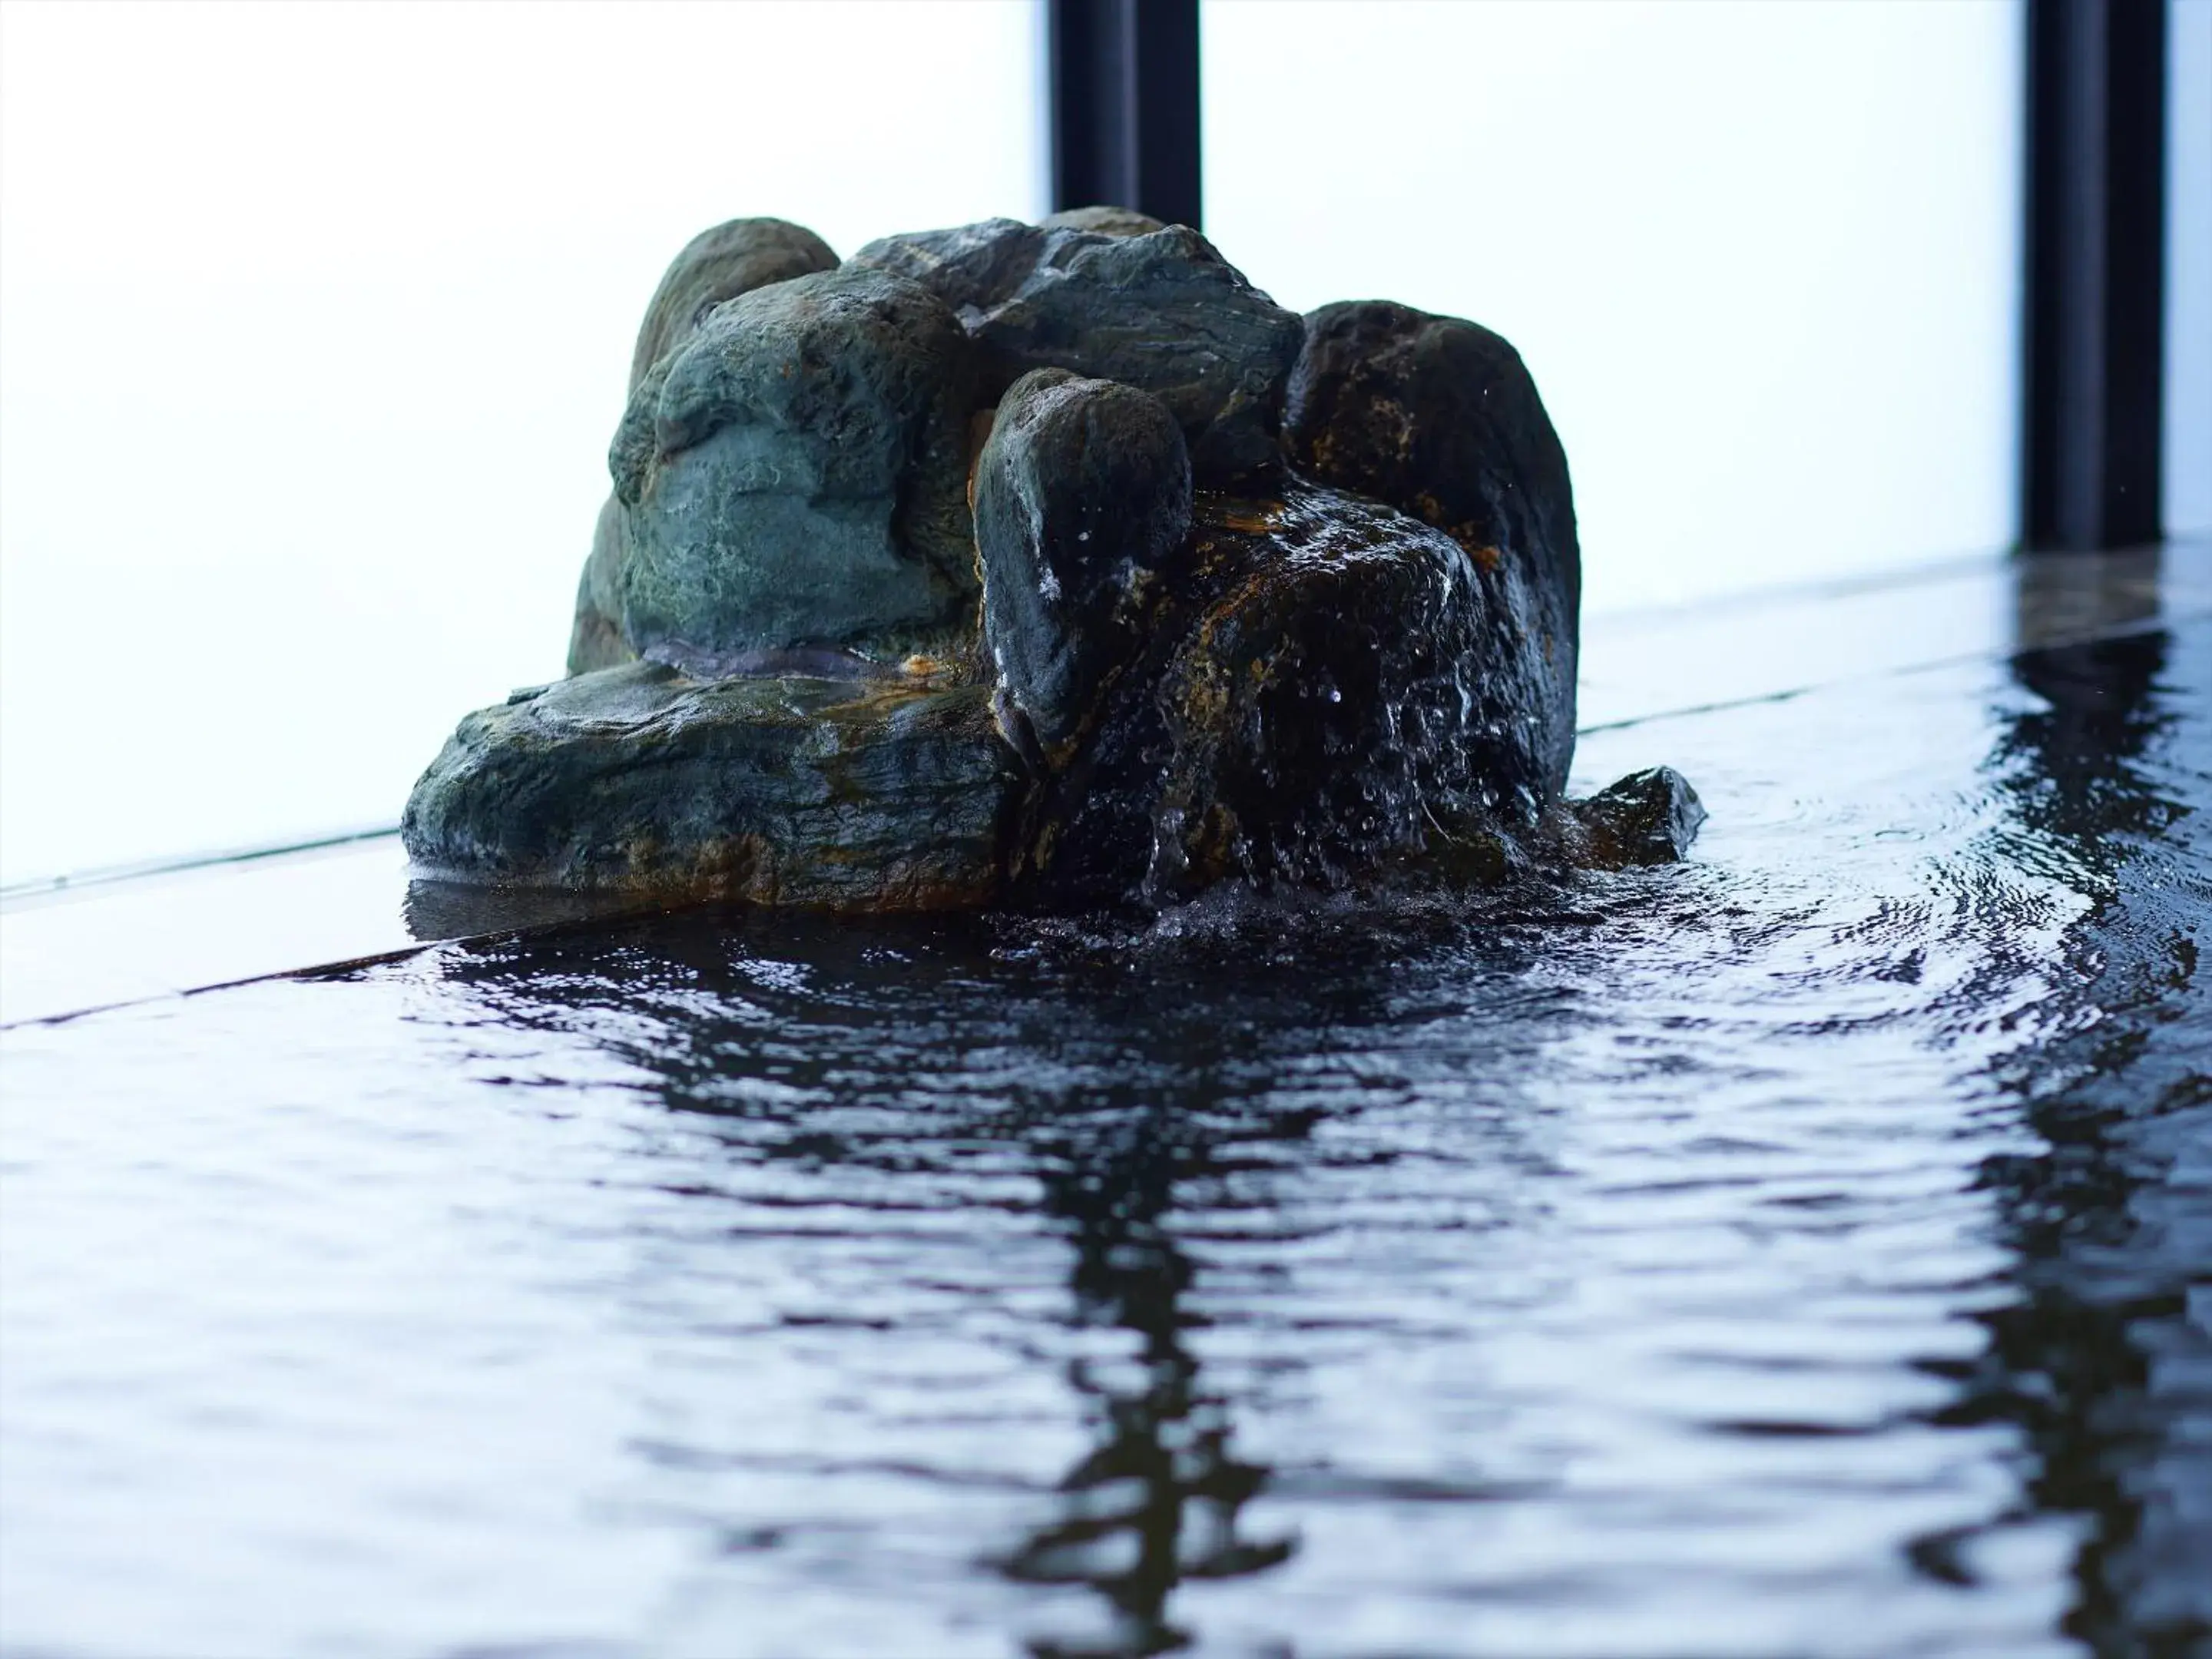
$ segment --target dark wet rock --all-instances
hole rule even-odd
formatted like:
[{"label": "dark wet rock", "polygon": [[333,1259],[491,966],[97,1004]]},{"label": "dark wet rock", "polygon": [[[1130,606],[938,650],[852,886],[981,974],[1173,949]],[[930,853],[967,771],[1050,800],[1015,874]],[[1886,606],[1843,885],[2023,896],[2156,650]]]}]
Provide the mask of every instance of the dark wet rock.
[{"label": "dark wet rock", "polygon": [[1685,858],[1708,813],[1688,781],[1670,767],[1660,766],[1630,775],[1586,800],[1570,803],[1570,810],[1588,836],[1587,862],[1613,868],[1671,863]]},{"label": "dark wet rock", "polygon": [[920,285],[882,270],[842,269],[772,284],[717,306],[687,343],[647,370],[609,454],[626,529],[619,585],[621,634],[634,650],[675,657],[837,642],[897,655],[954,631],[971,615],[978,590],[965,491],[966,428],[973,387],[972,347],[945,304]]},{"label": "dark wet rock", "polygon": [[1532,380],[1511,344],[1479,325],[1381,301],[1324,307],[1305,319],[1304,346],[1290,387],[1284,444],[1296,465],[1319,481],[1380,499],[1449,533],[1489,573],[1518,592],[1511,608],[1519,624],[1534,631],[1547,667],[1538,717],[1547,731],[1547,783],[1552,793],[1563,788],[1572,750],[1580,579],[1578,547],[1566,459]]},{"label": "dark wet rock", "polygon": [[1106,687],[1086,744],[1036,790],[1017,844],[1016,892],[1043,908],[1175,900],[1221,878],[1334,887],[1380,860],[1424,852],[1440,819],[1495,825],[1509,834],[1533,827],[1550,798],[1547,760],[1559,737],[1548,726],[1542,648],[1522,614],[1522,591],[1483,568],[1450,537],[1390,507],[1341,492],[1294,484],[1279,502],[1200,497],[1184,577],[1155,599],[1140,658]]},{"label": "dark wet rock", "polygon": [[[971,331],[979,328],[987,312],[1005,301],[1034,271],[1051,234],[1041,227],[1010,218],[994,218],[962,226],[890,235],[865,245],[847,260],[848,268],[889,271],[923,284],[951,307]],[[986,392],[986,402],[995,397],[994,389]]]},{"label": "dark wet rock", "polygon": [[404,842],[422,876],[475,882],[726,897],[801,907],[878,911],[958,908],[991,902],[1000,887],[1005,820],[1018,782],[1018,763],[994,726],[987,689],[790,678],[698,682],[666,665],[637,663],[571,678],[468,716],[414,790],[402,822]]},{"label": "dark wet rock", "polygon": [[1165,228],[1167,222],[1131,209],[1108,204],[1097,204],[1055,211],[1037,222],[1042,229],[1067,228],[1116,235],[1141,235]]},{"label": "dark wet rock", "polygon": [[1105,681],[1135,655],[1152,588],[1181,549],[1191,520],[1191,471],[1181,431],[1163,403],[1134,387],[1046,368],[1026,375],[1006,395],[977,465],[974,496],[976,540],[983,569],[985,643],[1007,704],[1002,717],[1047,751],[1059,751],[1074,738]]},{"label": "dark wet rock", "polygon": [[1138,386],[1166,404],[1183,431],[1194,472],[1202,482],[1223,485],[1263,476],[1276,465],[1285,389],[1304,334],[1301,321],[1253,286],[1197,232],[1179,226],[1133,234],[996,220],[969,226],[882,239],[854,254],[848,267],[892,270],[923,283],[950,304],[983,349],[984,402],[1031,369],[1051,367]]},{"label": "dark wet rock", "polygon": [[1138,386],[1165,403],[1184,432],[1194,474],[1225,484],[1273,468],[1287,381],[1303,334],[1296,319],[1250,284],[1194,230],[1172,227],[1146,235],[1109,235],[1077,231],[1050,232],[1036,268],[1014,293],[988,312],[976,333],[1000,361],[1022,368],[1055,367]]},{"label": "dark wet rock", "polygon": [[766,285],[835,268],[839,262],[834,251],[812,231],[786,221],[764,217],[732,220],[704,232],[687,245],[672,263],[649,304],[635,346],[629,385],[633,392],[654,363],[690,338],[716,305]]}]

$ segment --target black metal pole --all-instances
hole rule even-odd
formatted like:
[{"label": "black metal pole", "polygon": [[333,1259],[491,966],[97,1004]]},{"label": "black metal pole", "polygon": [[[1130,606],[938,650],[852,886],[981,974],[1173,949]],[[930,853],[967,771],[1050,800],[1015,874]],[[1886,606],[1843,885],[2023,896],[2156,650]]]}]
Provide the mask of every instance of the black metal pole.
[{"label": "black metal pole", "polygon": [[2026,330],[2022,544],[2030,548],[2087,551],[2154,541],[2160,536],[2166,0],[2027,0]]},{"label": "black metal pole", "polygon": [[1103,204],[1132,208],[1171,223],[1200,226],[1200,206],[1198,0],[1048,0],[1053,193],[1055,210]]}]

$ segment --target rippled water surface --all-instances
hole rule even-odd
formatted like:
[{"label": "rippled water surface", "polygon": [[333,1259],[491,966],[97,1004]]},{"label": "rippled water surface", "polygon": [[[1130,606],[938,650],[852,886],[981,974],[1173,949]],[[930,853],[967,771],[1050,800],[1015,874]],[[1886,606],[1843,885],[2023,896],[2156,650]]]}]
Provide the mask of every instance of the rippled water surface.
[{"label": "rippled water surface", "polygon": [[0,1246],[0,1646],[16,1655],[708,1656],[1220,1653],[1323,1655],[2181,1655],[2212,1651],[2212,628],[2200,623],[1995,663],[1934,669],[1586,738],[1583,782],[1663,760],[1694,779],[1713,814],[1691,865],[1455,904],[1340,905],[1296,916],[1217,896],[1140,933],[971,921],[866,927],[717,915],[587,928],[305,981],[270,982],[7,1033]]}]

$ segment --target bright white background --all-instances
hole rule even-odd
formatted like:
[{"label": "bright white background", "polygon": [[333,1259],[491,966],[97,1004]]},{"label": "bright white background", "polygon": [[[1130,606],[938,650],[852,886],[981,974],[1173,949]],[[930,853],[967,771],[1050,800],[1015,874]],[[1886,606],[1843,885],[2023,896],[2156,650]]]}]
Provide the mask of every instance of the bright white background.
[{"label": "bright white background", "polygon": [[1565,441],[1575,485],[1591,610],[1615,609],[1896,567],[2004,546],[2016,532],[2022,15],[2017,0],[1734,0],[1730,3],[1351,0],[1273,6],[1217,0],[1203,11],[1207,230],[1287,305],[1380,296],[1475,319],[1515,341]]},{"label": "bright white background", "polygon": [[[797,4],[107,3],[7,0],[0,33],[0,880],[392,822],[413,778],[462,711],[558,672],[638,316],[668,258],[698,228],[739,213],[795,217],[846,252],[879,233],[1044,210],[1041,11],[1032,0],[805,0]],[[1208,0],[1204,9],[1207,228],[1225,253],[1289,306],[1380,295],[1482,319],[1522,346],[1568,443],[1595,611],[1866,572],[2001,547],[2014,533],[2021,58],[2018,0],[1706,0],[1702,3]],[[2177,0],[2177,64],[2212,41],[2212,0]],[[2176,383],[2176,413],[2207,428],[2207,378]],[[2203,211],[2174,258],[2205,265]],[[2212,176],[2212,159],[2177,155],[2178,185]]]},{"label": "bright white background", "polygon": [[842,253],[886,231],[1043,211],[1040,13],[1029,3],[739,4],[94,3],[10,0],[0,11],[0,880],[395,820],[408,788],[462,712],[562,672],[575,581],[590,541],[639,317],[670,257],[698,229],[735,215],[777,214],[811,225]]}]

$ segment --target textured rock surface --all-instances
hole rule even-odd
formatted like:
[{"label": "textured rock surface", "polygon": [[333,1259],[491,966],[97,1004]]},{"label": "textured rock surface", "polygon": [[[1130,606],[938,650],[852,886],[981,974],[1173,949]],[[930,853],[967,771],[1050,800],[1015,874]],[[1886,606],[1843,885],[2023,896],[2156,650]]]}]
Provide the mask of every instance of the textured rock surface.
[{"label": "textured rock surface", "polygon": [[[836,255],[817,235],[802,227],[770,217],[729,221],[696,237],[672,261],[648,306],[635,343],[629,384],[632,396],[655,363],[690,338],[715,305],[760,287],[836,266]],[[635,653],[622,631],[620,590],[628,544],[621,507],[611,496],[599,515],[586,568],[580,580],[567,666],[570,673],[584,672],[635,659]]]},{"label": "textured rock surface", "polygon": [[742,898],[764,903],[862,910],[955,909],[991,902],[1000,891],[1005,821],[1018,784],[1018,763],[995,729],[986,690],[795,678],[696,681],[665,665],[638,663],[574,678],[468,717],[415,788],[402,823],[406,848],[423,874],[522,885],[617,889]]},{"label": "textured rock surface", "polygon": [[962,226],[891,235],[866,244],[847,260],[848,268],[886,270],[922,283],[951,306],[970,331],[979,328],[988,311],[1005,301],[1034,270],[1052,234],[1043,228],[1011,218],[994,218]]},{"label": "textured rock surface", "polygon": [[1302,322],[1255,289],[1200,234],[1182,226],[1134,234],[995,222],[880,240],[860,250],[848,266],[896,271],[923,283],[946,301],[984,349],[985,401],[1028,370],[1049,366],[1132,385],[1161,398],[1182,428],[1194,471],[1202,482],[1224,484],[1266,474],[1276,465],[1285,392],[1304,335]]},{"label": "textured rock surface", "polygon": [[1684,858],[1708,814],[1695,791],[1678,771],[1662,766],[1630,775],[1586,800],[1572,803],[1571,811],[1588,835],[1588,861],[1613,868],[1671,863]]},{"label": "textured rock surface", "polygon": [[1133,210],[1109,204],[1096,204],[1056,211],[1038,222],[1042,229],[1067,228],[1119,235],[1145,234],[1167,228],[1165,222]]},{"label": "textured rock surface", "polygon": [[777,221],[735,221],[696,240],[672,268],[641,331],[631,397],[608,454],[616,485],[580,584],[568,681],[470,716],[418,786],[404,821],[409,849],[434,878],[635,894],[697,894],[858,910],[1017,903],[1043,909],[1171,903],[1222,880],[1336,889],[1398,868],[1425,880],[1495,882],[1518,870],[1651,863],[1682,856],[1704,813],[1686,782],[1662,768],[1577,804],[1561,799],[1573,744],[1580,570],[1567,464],[1532,381],[1510,345],[1474,324],[1376,301],[1328,307],[1300,320],[1255,289],[1195,232],[1106,206],[884,239],[832,270],[818,238]]},{"label": "textured rock surface", "polygon": [[1536,717],[1549,732],[1546,774],[1549,792],[1563,789],[1572,750],[1580,580],[1578,545],[1565,456],[1529,374],[1509,343],[1474,324],[1380,301],[1323,307],[1305,319],[1304,343],[1291,385],[1284,443],[1297,466],[1317,480],[1382,500],[1449,532],[1487,570],[1519,592],[1514,621],[1535,631],[1547,669]]},{"label": "textured rock surface", "polygon": [[1526,828],[1546,802],[1545,755],[1555,735],[1528,714],[1540,704],[1546,664],[1521,615],[1522,591],[1484,569],[1450,537],[1389,507],[1334,490],[1294,486],[1281,502],[1200,498],[1188,578],[1156,599],[1143,656],[1105,690],[1090,741],[1035,792],[1017,845],[1016,892],[1047,908],[1173,900],[1224,877],[1333,886],[1379,860],[1423,851],[1437,814]]},{"label": "textured rock surface", "polygon": [[1192,475],[1181,431],[1163,404],[1136,388],[1047,368],[1023,377],[1002,401],[975,475],[975,535],[983,571],[985,644],[1011,708],[1001,714],[1047,750],[1058,750],[1075,736],[1105,679],[1135,655],[1151,587],[1180,550],[1191,521]]},{"label": "textured rock surface", "polygon": [[896,655],[956,626],[972,611],[977,588],[965,491],[966,428],[973,384],[971,345],[945,304],[920,285],[882,271],[840,270],[775,283],[718,306],[689,341],[648,371],[632,399],[609,457],[628,538],[619,580],[621,634],[635,651],[675,659],[834,642]]},{"label": "textured rock surface", "polygon": [[839,262],[834,251],[815,232],[775,218],[744,218],[725,222],[696,236],[672,261],[648,306],[635,343],[629,384],[633,392],[653,364],[695,332],[715,305],[769,284],[836,268]]},{"label": "textured rock surface", "polygon": [[567,662],[569,674],[583,673],[635,659],[635,654],[621,629],[621,585],[625,562],[627,526],[622,504],[611,494],[601,508],[595,527],[592,547],[579,583]]}]

